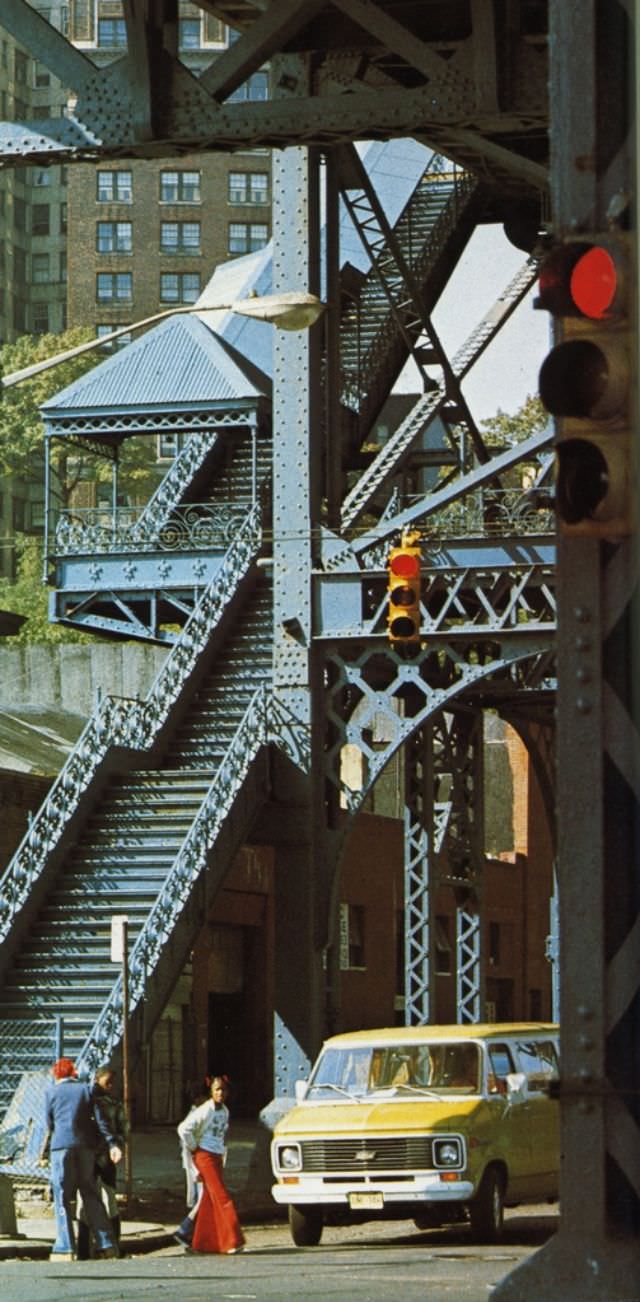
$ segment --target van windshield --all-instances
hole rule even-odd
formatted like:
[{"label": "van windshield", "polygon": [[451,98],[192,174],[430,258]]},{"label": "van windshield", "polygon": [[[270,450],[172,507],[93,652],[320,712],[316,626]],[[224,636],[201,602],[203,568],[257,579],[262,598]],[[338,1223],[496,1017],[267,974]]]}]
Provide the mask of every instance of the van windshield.
[{"label": "van windshield", "polygon": [[306,1097],[326,1097],[337,1092],[356,1098],[386,1090],[419,1094],[455,1092],[474,1093],[478,1091],[480,1080],[480,1058],[478,1046],[472,1042],[457,1041],[452,1043],[401,1044],[390,1046],[327,1047],[320,1056],[310,1080]]}]

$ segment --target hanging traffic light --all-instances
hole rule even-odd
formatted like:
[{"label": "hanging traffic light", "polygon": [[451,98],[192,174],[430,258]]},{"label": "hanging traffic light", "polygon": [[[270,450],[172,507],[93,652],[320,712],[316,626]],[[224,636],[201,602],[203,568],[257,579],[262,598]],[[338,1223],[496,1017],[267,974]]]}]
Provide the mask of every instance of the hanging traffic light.
[{"label": "hanging traffic light", "polygon": [[391,549],[388,559],[388,606],[387,623],[389,640],[396,644],[416,643],[420,641],[420,621],[421,552],[419,544],[420,534],[416,532],[404,535],[400,546]]},{"label": "hanging traffic light", "polygon": [[539,377],[539,395],[546,409],[558,419],[556,482],[556,508],[563,532],[615,539],[629,534],[633,526],[632,500],[633,338],[631,255],[630,237],[620,230],[556,245],[542,266],[536,307],[548,309],[560,324],[559,341],[543,362]]}]

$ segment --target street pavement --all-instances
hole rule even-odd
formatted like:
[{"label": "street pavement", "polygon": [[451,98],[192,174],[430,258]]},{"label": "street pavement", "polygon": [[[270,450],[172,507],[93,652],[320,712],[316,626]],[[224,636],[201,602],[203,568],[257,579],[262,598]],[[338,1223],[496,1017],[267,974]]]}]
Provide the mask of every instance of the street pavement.
[{"label": "street pavement", "polygon": [[133,1138],[131,1211],[123,1215],[123,1258],[119,1260],[59,1263],[48,1260],[55,1229],[51,1206],[42,1199],[17,1200],[19,1240],[0,1237],[0,1296],[3,1302],[124,1302],[156,1296],[156,1302],[200,1302],[207,1298],[288,1302],[388,1302],[398,1296],[405,1302],[486,1302],[496,1284],[548,1238],[557,1227],[557,1209],[548,1206],[508,1211],[503,1244],[484,1248],[473,1244],[466,1225],[433,1232],[418,1232],[412,1222],[372,1222],[357,1226],[325,1228],[320,1246],[301,1250],[293,1245],[283,1213],[271,1200],[266,1159],[268,1135],[258,1124],[239,1121],[234,1123],[225,1175],[238,1207],[247,1240],[245,1252],[236,1256],[201,1256],[187,1252],[173,1240],[173,1231],[184,1213],[184,1181],[174,1129],[160,1129],[136,1133]]}]

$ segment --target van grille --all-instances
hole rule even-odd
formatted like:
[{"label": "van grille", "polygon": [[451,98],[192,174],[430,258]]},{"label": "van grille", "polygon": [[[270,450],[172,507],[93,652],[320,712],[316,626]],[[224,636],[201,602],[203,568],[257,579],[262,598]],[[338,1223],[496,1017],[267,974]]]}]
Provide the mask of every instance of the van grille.
[{"label": "van grille", "polygon": [[352,1171],[357,1173],[396,1170],[430,1169],[432,1165],[432,1142],[430,1137],[422,1136],[410,1137],[374,1138],[359,1139],[353,1138],[303,1141],[301,1145],[303,1170],[310,1172]]}]

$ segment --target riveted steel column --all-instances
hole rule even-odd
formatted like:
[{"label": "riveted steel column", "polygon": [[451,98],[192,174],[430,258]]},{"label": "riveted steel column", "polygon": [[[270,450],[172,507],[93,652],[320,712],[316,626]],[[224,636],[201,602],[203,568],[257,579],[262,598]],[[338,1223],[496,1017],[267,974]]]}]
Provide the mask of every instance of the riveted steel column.
[{"label": "riveted steel column", "polygon": [[[321,1040],[321,952],[316,943],[316,908],[313,801],[311,619],[312,513],[317,481],[316,462],[319,452],[318,425],[321,409],[319,346],[322,332],[314,331],[274,333],[273,574],[274,628],[273,690],[276,743],[290,758],[278,754],[274,769],[274,797],[285,808],[295,805],[298,826],[305,825],[307,834],[287,837],[286,818],[282,820],[282,844],[276,845],[277,899],[276,919],[274,1063],[275,1093],[280,1097],[292,1097],[295,1079],[306,1075]],[[313,151],[298,147],[274,154],[273,291],[318,290],[319,253],[318,157]],[[306,74],[303,60],[277,60],[272,73],[274,84],[288,85]]]},{"label": "riveted steel column", "polygon": [[[561,1220],[558,1234],[494,1291],[499,1302],[623,1302],[640,1297],[640,763],[638,679],[640,620],[639,542],[637,536],[616,545],[590,538],[560,537],[558,555],[558,720],[557,777],[561,1043]],[[637,46],[638,5],[585,0],[579,5],[550,0],[550,36],[553,226],[557,236],[598,233],[631,194],[631,223],[636,226],[637,164],[634,115],[627,102],[633,70],[628,65]],[[637,344],[636,340],[636,424],[638,420]],[[635,35],[627,17],[636,16]]]},{"label": "riveted steel column", "polygon": [[432,942],[433,907],[433,883],[435,874],[433,744],[433,726],[426,725],[411,737],[404,750],[405,770],[404,843],[404,912],[405,926],[404,945],[405,965],[405,1025],[420,1025],[435,1021],[434,946]]}]

